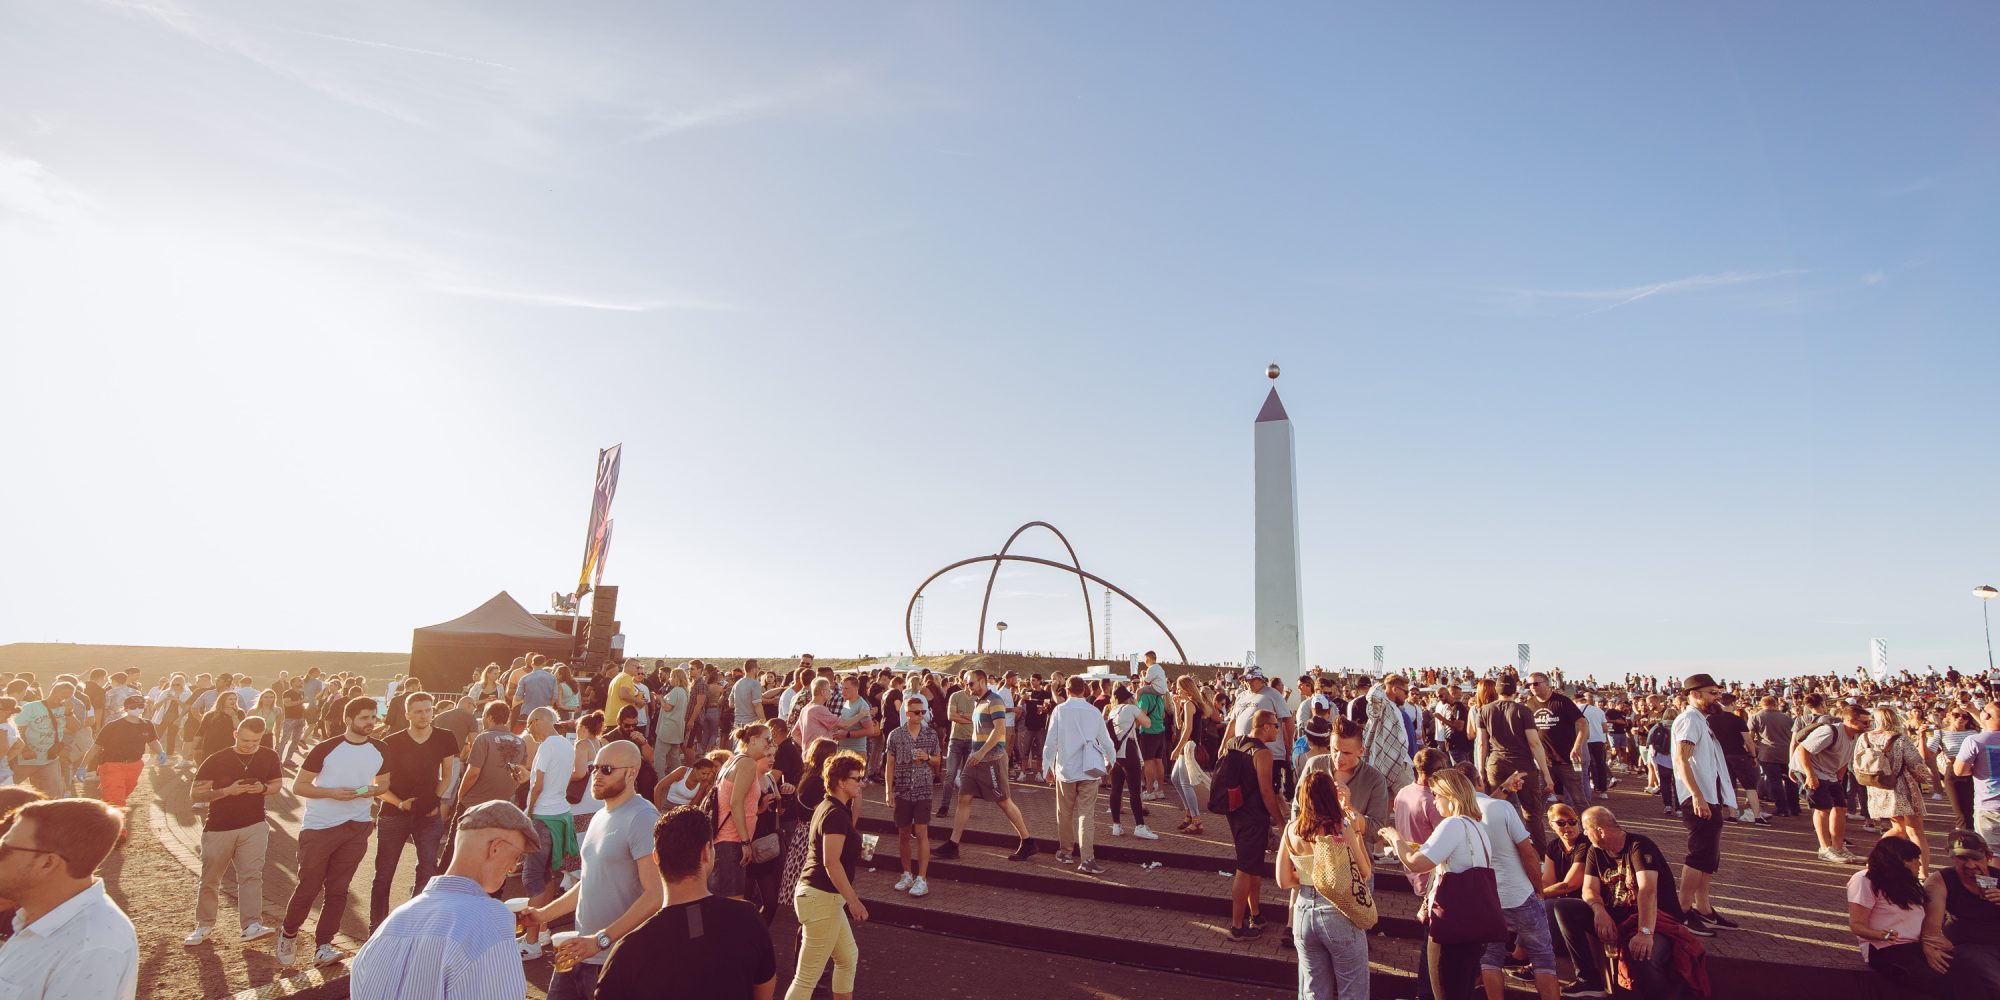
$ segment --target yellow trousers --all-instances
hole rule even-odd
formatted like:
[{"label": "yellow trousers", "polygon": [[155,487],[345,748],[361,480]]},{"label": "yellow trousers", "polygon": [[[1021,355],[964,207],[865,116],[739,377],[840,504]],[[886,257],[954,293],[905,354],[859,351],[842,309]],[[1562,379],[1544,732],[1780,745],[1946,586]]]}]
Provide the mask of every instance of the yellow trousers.
[{"label": "yellow trousers", "polygon": [[858,948],[847,913],[844,898],[837,893],[823,892],[801,881],[797,886],[794,899],[795,910],[803,934],[794,981],[785,995],[785,1000],[810,1000],[830,956],[834,965],[832,990],[836,995],[853,992],[858,960]]}]

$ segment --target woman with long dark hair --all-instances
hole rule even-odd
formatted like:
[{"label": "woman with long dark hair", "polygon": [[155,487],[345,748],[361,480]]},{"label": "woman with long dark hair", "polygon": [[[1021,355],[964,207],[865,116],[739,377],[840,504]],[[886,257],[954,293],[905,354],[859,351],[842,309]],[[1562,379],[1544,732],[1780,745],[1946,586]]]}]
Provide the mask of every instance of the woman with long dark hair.
[{"label": "woman with long dark hair", "polygon": [[1114,704],[1104,710],[1116,758],[1112,763],[1110,790],[1111,834],[1120,837],[1123,833],[1120,795],[1122,791],[1129,794],[1135,837],[1146,840],[1159,839],[1146,824],[1146,813],[1142,800],[1142,781],[1143,767],[1138,733],[1150,724],[1149,717],[1135,705],[1133,692],[1121,683],[1113,692]]},{"label": "woman with long dark hair", "polygon": [[[1374,903],[1369,884],[1372,869],[1366,844],[1345,835],[1349,814],[1334,776],[1322,770],[1306,772],[1298,791],[1297,816],[1285,833],[1275,864],[1279,887],[1295,890],[1290,924],[1299,966],[1299,1000],[1367,1000],[1370,976],[1366,928],[1355,923],[1355,915],[1371,926]],[[1315,863],[1325,854],[1326,864]],[[1321,876],[1331,876],[1323,885]]]},{"label": "woman with long dark hair", "polygon": [[1856,937],[1868,965],[1883,976],[1923,996],[1947,998],[1953,996],[1942,974],[1930,964],[1921,945],[1929,895],[1920,872],[1921,853],[1916,845],[1898,836],[1883,836],[1869,854],[1866,868],[1850,877],[1847,894],[1850,928]]}]

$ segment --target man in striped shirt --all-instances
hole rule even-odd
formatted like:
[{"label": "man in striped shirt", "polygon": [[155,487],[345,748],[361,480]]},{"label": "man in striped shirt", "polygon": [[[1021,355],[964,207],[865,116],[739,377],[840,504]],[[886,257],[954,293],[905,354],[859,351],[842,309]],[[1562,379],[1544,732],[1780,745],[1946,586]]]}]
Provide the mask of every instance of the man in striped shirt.
[{"label": "man in striped shirt", "polygon": [[445,873],[430,880],[422,892],[392,912],[375,930],[353,962],[349,993],[353,1000],[520,1000],[527,988],[514,931],[514,920],[506,905],[487,894],[499,890],[524,854],[540,845],[536,823],[513,804],[504,800],[482,803],[465,812],[457,826],[452,863]]}]

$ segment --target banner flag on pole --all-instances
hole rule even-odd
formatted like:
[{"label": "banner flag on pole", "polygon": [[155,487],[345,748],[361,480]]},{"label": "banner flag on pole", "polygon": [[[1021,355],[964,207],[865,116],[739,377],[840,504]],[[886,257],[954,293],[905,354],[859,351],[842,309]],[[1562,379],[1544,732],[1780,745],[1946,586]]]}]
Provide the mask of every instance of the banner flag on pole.
[{"label": "banner flag on pole", "polygon": [[596,564],[594,570],[592,584],[593,588],[600,586],[605,565],[608,560],[608,550],[612,535],[615,519],[607,519],[604,524],[602,533],[598,543]]},{"label": "banner flag on pole", "polygon": [[586,548],[577,592],[579,596],[590,591],[594,579],[601,579],[601,565],[608,540],[611,503],[616,489],[619,473],[622,443],[601,451],[597,467],[592,507],[586,540]]},{"label": "banner flag on pole", "polygon": [[1374,673],[1379,676],[1383,674],[1384,670],[1384,648],[1381,644],[1373,646],[1373,657]]},{"label": "banner flag on pole", "polygon": [[1869,674],[1878,683],[1886,683],[1889,675],[1889,667],[1886,638],[1875,638],[1870,640],[1869,649]]},{"label": "banner flag on pole", "polygon": [[1524,677],[1528,675],[1531,660],[1529,643],[1518,643],[1517,648],[1517,672]]}]

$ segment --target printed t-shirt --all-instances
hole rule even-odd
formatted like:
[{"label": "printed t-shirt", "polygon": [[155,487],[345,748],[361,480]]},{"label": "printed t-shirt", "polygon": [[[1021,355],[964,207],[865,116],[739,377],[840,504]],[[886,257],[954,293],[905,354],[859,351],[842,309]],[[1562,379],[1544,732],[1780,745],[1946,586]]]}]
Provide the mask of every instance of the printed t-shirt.
[{"label": "printed t-shirt", "polygon": [[466,790],[460,806],[467,808],[487,801],[511,800],[518,784],[511,767],[526,763],[526,747],[522,738],[504,729],[494,730],[488,729],[475,737],[467,765],[480,771],[472,787]]},{"label": "printed t-shirt", "polygon": [[1615,855],[1593,846],[1586,864],[1586,875],[1600,879],[1607,909],[1615,922],[1620,923],[1637,913],[1639,893],[1635,875],[1637,871],[1650,870],[1656,873],[1658,910],[1678,920],[1683,919],[1671,868],[1665,856],[1648,837],[1627,831],[1623,848]]}]

